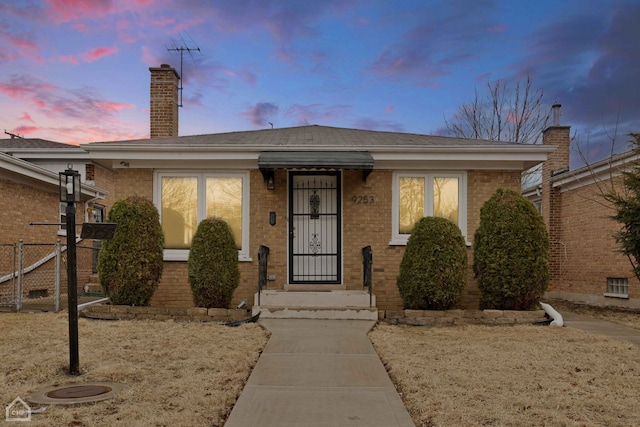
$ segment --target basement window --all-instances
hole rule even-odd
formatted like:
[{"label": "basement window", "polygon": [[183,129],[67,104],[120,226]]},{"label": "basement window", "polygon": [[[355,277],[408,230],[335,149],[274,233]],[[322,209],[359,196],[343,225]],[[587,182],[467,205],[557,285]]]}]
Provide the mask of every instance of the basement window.
[{"label": "basement window", "polygon": [[607,292],[603,295],[607,297],[628,298],[628,278],[607,278]]}]

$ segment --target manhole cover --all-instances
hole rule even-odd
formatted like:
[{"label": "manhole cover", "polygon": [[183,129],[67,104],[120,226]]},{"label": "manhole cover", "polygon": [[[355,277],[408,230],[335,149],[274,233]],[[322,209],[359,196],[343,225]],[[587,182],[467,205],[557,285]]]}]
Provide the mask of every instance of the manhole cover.
[{"label": "manhole cover", "polygon": [[87,383],[83,384],[73,384],[52,386],[44,388],[27,396],[29,402],[41,404],[74,404],[95,402],[112,398],[119,392],[124,389],[127,385],[116,383]]},{"label": "manhole cover", "polygon": [[79,385],[56,389],[45,394],[47,397],[56,399],[83,398],[101,395],[112,391],[112,388],[107,386],[91,385]]}]

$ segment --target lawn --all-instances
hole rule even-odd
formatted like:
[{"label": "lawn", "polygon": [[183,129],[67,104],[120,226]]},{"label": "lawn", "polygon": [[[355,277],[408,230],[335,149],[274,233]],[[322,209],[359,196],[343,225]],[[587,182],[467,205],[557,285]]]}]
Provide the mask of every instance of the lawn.
[{"label": "lawn", "polygon": [[[465,325],[450,327],[426,327],[394,326],[381,323],[369,335],[387,368],[417,426],[640,426],[640,410],[636,404],[640,387],[640,349],[630,344],[587,333],[570,327]],[[43,413],[33,414],[31,426],[222,426],[268,338],[267,332],[255,323],[234,328],[212,323],[161,321],[111,321],[79,320],[81,377],[70,377],[63,373],[69,362],[67,313],[12,314],[0,312],[0,400],[6,407],[15,397],[23,397],[36,390],[47,386],[80,382],[105,381],[124,383],[129,387],[112,400],[70,407],[51,405]]]},{"label": "lawn", "polygon": [[210,426],[222,426],[241,391],[268,338],[267,332],[255,323],[234,328],[212,323],[161,321],[100,321],[79,318],[79,340],[81,377],[71,377],[63,373],[69,362],[67,313],[24,314],[0,313],[0,325],[2,336],[0,347],[0,400],[4,407],[17,397],[25,398],[29,393],[47,386],[80,382],[103,381],[123,383],[129,387],[111,400],[71,407],[50,404],[42,414],[33,414],[30,426]]},{"label": "lawn", "polygon": [[640,389],[640,350],[631,344],[612,340],[575,329],[540,326],[493,326],[471,325],[451,327],[416,327],[379,324],[369,335],[417,426],[608,426],[640,426],[640,409],[637,402]]}]

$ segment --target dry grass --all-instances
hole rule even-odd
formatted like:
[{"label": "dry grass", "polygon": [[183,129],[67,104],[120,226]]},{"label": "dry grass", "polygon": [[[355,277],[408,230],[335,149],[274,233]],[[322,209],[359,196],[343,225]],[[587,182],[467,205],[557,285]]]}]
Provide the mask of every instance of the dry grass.
[{"label": "dry grass", "polygon": [[640,350],[629,343],[622,343],[571,328],[532,326],[495,327],[478,325],[432,328],[380,324],[369,335],[398,388],[415,423],[418,427],[431,426],[640,426],[640,410],[637,405],[640,388]]},{"label": "dry grass", "polygon": [[565,311],[569,311],[581,314],[585,314],[606,321],[619,324],[640,330],[640,310],[634,310],[622,308],[608,307],[600,307],[568,302],[563,300],[554,300],[549,302],[552,306],[562,314]]},{"label": "dry grass", "polygon": [[222,426],[268,338],[267,332],[255,324],[232,328],[212,323],[193,323],[146,321],[95,321],[79,318],[79,340],[81,377],[69,377],[64,372],[69,363],[67,314],[42,313],[38,314],[0,314],[2,337],[0,348],[0,400],[6,406],[17,396],[23,397],[32,392],[47,386],[80,382],[107,381],[127,384],[128,388],[113,399],[101,402],[70,407],[50,405],[43,414],[34,414],[29,425],[38,426]]}]

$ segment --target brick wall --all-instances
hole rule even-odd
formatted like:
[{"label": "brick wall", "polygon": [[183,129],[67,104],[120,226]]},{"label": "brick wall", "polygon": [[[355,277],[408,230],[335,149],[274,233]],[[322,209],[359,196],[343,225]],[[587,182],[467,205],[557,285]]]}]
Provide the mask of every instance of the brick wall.
[{"label": "brick wall", "polygon": [[0,243],[17,243],[20,238],[27,243],[55,242],[57,238],[58,226],[29,226],[29,222],[43,222],[56,223],[60,222],[59,211],[59,196],[57,186],[48,191],[6,180],[0,180],[0,203],[3,207],[0,211]]},{"label": "brick wall", "polygon": [[149,68],[151,73],[150,84],[150,138],[178,136],[178,83],[179,77],[175,69],[166,64],[162,64],[160,68]]},{"label": "brick wall", "polygon": [[114,176],[116,190],[115,195],[115,200],[122,200],[132,196],[141,196],[153,201],[153,170],[149,169],[115,169]]},{"label": "brick wall", "polygon": [[[557,172],[569,168],[570,128],[565,126],[552,126],[543,133],[544,145],[557,145],[556,151],[550,154],[547,162],[543,165],[542,184],[542,212],[550,237],[550,278],[549,296],[600,305],[639,306],[640,291],[629,261],[625,256],[621,254],[613,236],[620,226],[609,217],[615,212],[602,196],[605,191],[615,187],[620,192],[622,186],[620,177],[571,189],[554,188],[552,183],[566,175]],[[610,298],[603,296],[607,289],[607,277],[629,278],[629,299]]]},{"label": "brick wall", "polygon": [[[391,235],[392,171],[374,170],[364,182],[360,171],[344,171],[342,176],[343,194],[343,281],[346,289],[362,289],[362,247],[371,245],[373,252],[373,285],[379,308],[383,310],[401,310],[402,301],[396,285],[400,262],[404,253],[404,246],[390,246]],[[275,191],[267,190],[261,172],[253,169],[250,173],[250,250],[251,262],[240,262],[241,279],[232,301],[232,307],[245,298],[251,306],[257,288],[258,274],[257,252],[260,245],[267,245],[270,249],[268,275],[275,275],[275,280],[268,282],[268,289],[284,289],[287,279],[287,172],[281,169],[275,172]],[[497,188],[519,189],[520,174],[516,171],[468,171],[468,239],[471,243],[479,221],[479,209]],[[151,301],[154,306],[183,307],[192,305],[191,294],[187,279],[186,262],[166,262],[162,279],[158,290]],[[129,194],[151,193],[152,171],[130,170],[118,170],[116,181]],[[471,270],[473,249],[469,248],[469,281],[460,308],[476,309],[478,305],[479,291]],[[373,203],[356,203],[353,196],[373,196]],[[269,214],[276,211],[276,225],[269,225]],[[145,180],[150,183],[145,192],[140,182]]]},{"label": "brick wall", "polygon": [[104,200],[95,201],[99,204],[109,209],[117,199],[116,198],[115,175],[113,170],[100,165],[94,165],[94,181],[96,186],[108,192]]},{"label": "brick wall", "polygon": [[[569,297],[587,302],[604,302],[602,295],[607,289],[607,277],[629,278],[629,295],[631,299],[640,297],[639,282],[635,279],[629,259],[619,252],[619,248],[613,236],[620,229],[620,225],[609,217],[615,212],[602,196],[602,192],[613,184],[618,190],[622,188],[620,176],[613,180],[604,183],[587,185],[579,188],[561,193],[561,217],[556,220],[558,223],[556,239],[559,249],[555,262],[557,269],[552,278],[550,290],[562,293],[584,294],[580,297],[575,295]],[[627,303],[616,298],[606,298],[606,303],[614,305],[626,305]]]}]

